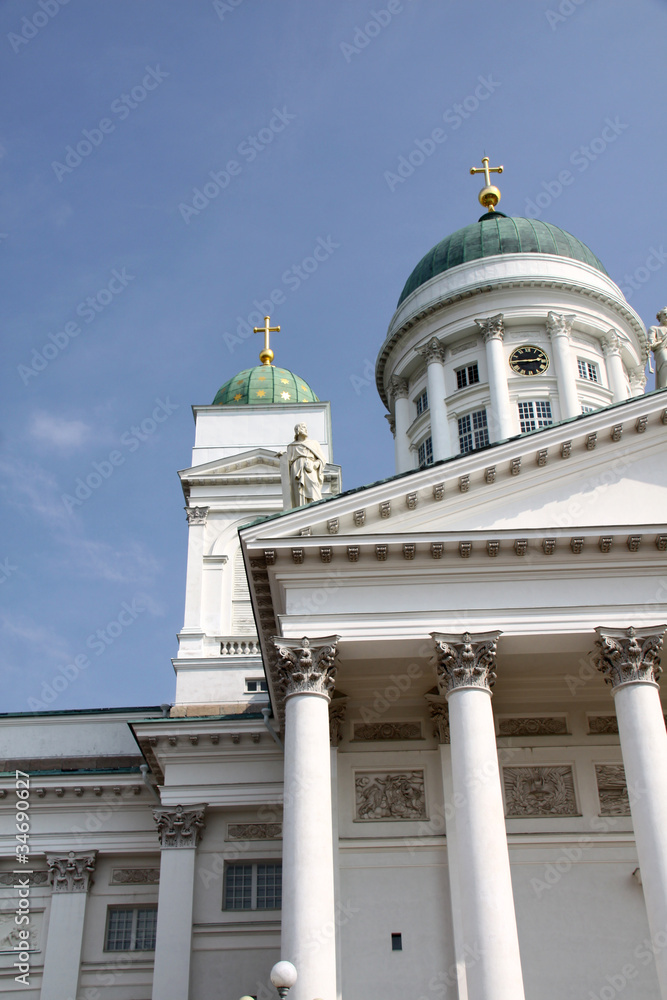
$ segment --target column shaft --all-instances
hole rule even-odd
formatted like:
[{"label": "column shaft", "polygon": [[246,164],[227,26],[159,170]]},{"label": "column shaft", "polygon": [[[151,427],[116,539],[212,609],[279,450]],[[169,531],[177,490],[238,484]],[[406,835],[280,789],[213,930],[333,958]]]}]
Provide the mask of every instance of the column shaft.
[{"label": "column shaft", "polygon": [[499,313],[491,317],[474,320],[482,333],[486,348],[486,355],[491,411],[487,416],[490,441],[501,441],[513,435],[517,430],[510,403],[508,381],[508,374],[503,346],[504,336],[504,315]]},{"label": "column shaft", "polygon": [[164,848],[161,853],[160,878],[158,901],[158,916],[152,996],[156,1000],[188,1000],[189,992],[196,851],[192,848]]},{"label": "column shaft", "polygon": [[449,432],[449,425],[445,398],[446,392],[444,367],[441,360],[435,358],[427,363],[427,377],[429,408],[431,415],[431,432],[434,462],[451,457],[452,453]]},{"label": "column shaft", "polygon": [[448,696],[451,739],[452,783],[456,813],[456,835],[461,896],[463,932],[467,959],[466,974],[469,1000],[522,1000],[524,993],[506,835],[504,813],[490,692],[482,688],[461,687],[452,689]]},{"label": "column shaft", "polygon": [[301,693],[288,697],[285,708],[285,753],[283,843],[283,880],[281,958],[292,962],[298,970],[298,980],[290,992],[290,1000],[336,1000],[336,965],[332,817],[328,700],[324,695]]},{"label": "column shaft", "polygon": [[575,316],[549,312],[547,319],[547,330],[551,338],[553,359],[556,372],[561,420],[581,415],[581,407],[576,386],[575,361],[570,348],[570,333]]},{"label": "column shaft", "polygon": [[83,892],[59,892],[52,895],[42,983],[40,995],[41,1000],[75,1000],[78,994],[78,985],[80,970],[84,923],[87,894]]},{"label": "column shaft", "polygon": [[[667,786],[667,734],[657,685],[644,682],[621,684],[613,691],[626,779],[631,805],[631,811],[651,936],[659,944],[667,934]],[[667,1000],[667,948],[657,946],[655,954],[656,968],[663,1000]]]},{"label": "column shaft", "polygon": [[397,396],[395,400],[395,457],[397,473],[406,472],[414,468],[414,463],[408,435],[408,428],[411,422],[410,402],[406,395]]}]

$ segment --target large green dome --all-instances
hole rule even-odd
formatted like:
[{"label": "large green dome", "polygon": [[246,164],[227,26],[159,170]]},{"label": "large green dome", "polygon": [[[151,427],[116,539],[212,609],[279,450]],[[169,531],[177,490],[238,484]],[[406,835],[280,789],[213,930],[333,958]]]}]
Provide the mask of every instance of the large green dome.
[{"label": "large green dome", "polygon": [[497,212],[485,214],[477,223],[467,226],[449,235],[429,251],[417,265],[405,284],[397,305],[416,289],[435,276],[464,263],[500,254],[529,253],[555,254],[585,263],[607,274],[602,264],[589,248],[574,236],[551,224],[539,220],[507,217]]},{"label": "large green dome", "polygon": [[264,364],[240,372],[221,386],[213,401],[213,405],[222,405],[226,404],[243,405],[287,404],[318,401],[318,398],[306,382],[297,375],[288,370]]}]

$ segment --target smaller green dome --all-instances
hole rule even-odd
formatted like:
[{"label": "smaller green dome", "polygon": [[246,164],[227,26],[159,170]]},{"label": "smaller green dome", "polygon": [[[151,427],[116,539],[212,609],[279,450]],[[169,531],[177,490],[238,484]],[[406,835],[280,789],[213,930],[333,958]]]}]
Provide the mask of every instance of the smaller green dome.
[{"label": "smaller green dome", "polygon": [[221,386],[213,401],[213,405],[245,405],[288,404],[319,401],[317,396],[305,381],[289,370],[263,364],[240,372]]}]

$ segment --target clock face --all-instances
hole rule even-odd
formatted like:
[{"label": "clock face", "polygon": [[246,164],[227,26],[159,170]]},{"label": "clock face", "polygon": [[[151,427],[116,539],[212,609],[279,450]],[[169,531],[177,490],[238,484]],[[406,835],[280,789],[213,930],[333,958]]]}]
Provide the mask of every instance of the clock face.
[{"label": "clock face", "polygon": [[513,351],[509,358],[509,363],[511,368],[516,374],[529,376],[533,376],[545,373],[549,366],[549,359],[545,352],[533,345],[526,345],[518,348]]}]

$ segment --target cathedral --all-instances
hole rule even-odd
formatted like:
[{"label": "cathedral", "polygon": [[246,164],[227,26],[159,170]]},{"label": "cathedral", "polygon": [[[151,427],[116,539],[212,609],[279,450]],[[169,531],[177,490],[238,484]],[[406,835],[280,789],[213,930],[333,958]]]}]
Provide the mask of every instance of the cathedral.
[{"label": "cathedral", "polygon": [[[335,407],[317,397],[317,375],[274,365],[271,318],[266,316],[259,364],[228,377],[209,405],[196,405],[193,452],[181,477],[188,531],[184,622],[178,634],[173,705],[14,714],[2,717],[1,995],[28,1000],[200,1000],[365,1000],[378,994],[391,1000],[667,999],[667,736],[659,682],[661,649],[667,624],[667,524],[661,522],[667,498],[667,309],[648,331],[598,257],[575,236],[546,221],[505,216],[485,157],[480,219],[445,237],[418,262],[406,280],[376,359],[376,383],[396,452],[385,480],[345,492],[332,447]],[[656,370],[656,390],[645,393],[647,364]]]}]

